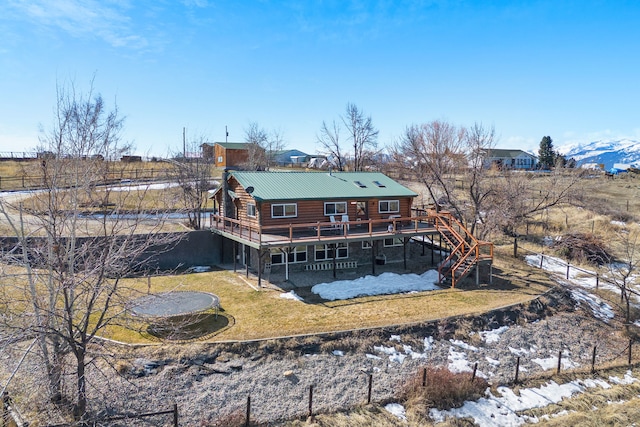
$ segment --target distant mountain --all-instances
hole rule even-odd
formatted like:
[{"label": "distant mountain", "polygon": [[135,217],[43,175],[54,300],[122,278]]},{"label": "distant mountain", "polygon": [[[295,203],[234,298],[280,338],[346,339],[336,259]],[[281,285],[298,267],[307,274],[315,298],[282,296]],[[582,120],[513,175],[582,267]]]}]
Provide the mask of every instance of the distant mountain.
[{"label": "distant mountain", "polygon": [[636,165],[636,168],[640,163],[640,142],[628,139],[614,140],[598,141],[582,144],[570,144],[558,147],[557,151],[564,155],[567,159],[574,158],[579,166],[586,163],[591,163],[604,164],[605,170],[611,169],[615,163]]}]

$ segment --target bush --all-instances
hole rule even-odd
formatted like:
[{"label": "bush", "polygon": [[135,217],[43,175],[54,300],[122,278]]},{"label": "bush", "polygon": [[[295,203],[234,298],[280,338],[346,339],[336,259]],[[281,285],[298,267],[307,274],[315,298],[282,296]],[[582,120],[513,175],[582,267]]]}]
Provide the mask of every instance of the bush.
[{"label": "bush", "polygon": [[[443,367],[428,367],[419,369],[417,373],[407,382],[404,389],[403,396],[407,406],[426,405],[426,408],[448,409],[461,406],[466,400],[475,400],[483,396],[488,384],[485,379],[476,377],[472,383],[472,373],[454,373]],[[423,386],[423,373],[425,368],[426,370],[426,380],[424,388]]]}]

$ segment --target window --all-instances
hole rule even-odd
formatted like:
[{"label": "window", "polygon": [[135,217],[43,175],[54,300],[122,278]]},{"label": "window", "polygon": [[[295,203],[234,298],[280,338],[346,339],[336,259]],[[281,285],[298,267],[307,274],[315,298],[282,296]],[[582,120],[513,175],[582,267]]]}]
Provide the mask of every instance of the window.
[{"label": "window", "polygon": [[340,215],[347,214],[347,202],[324,202],[324,214],[328,216],[329,215]]},{"label": "window", "polygon": [[381,188],[386,188],[386,185],[385,185],[379,181],[373,181],[373,183],[377,186]]},{"label": "window", "polygon": [[383,240],[385,241],[384,242],[383,246],[386,247],[403,246],[404,243],[402,238],[387,238]]},{"label": "window", "polygon": [[371,249],[372,247],[372,242],[367,240],[363,241],[362,242],[362,249]]},{"label": "window", "polygon": [[277,248],[271,249],[271,261],[272,265],[285,264],[285,254],[288,259],[288,263],[303,263],[307,261],[307,246],[297,246],[291,249],[288,253],[284,252]]},{"label": "window", "polygon": [[297,217],[297,204],[293,203],[291,204],[275,204],[271,206],[271,214],[272,218],[282,218]]},{"label": "window", "polygon": [[380,201],[379,202],[379,213],[394,213],[399,212],[399,201],[397,200],[382,200]]},{"label": "window", "polygon": [[256,205],[253,203],[248,203],[247,206],[247,216],[256,218]]},{"label": "window", "polygon": [[356,213],[358,216],[362,216],[366,215],[367,203],[366,201],[360,201],[356,202]]},{"label": "window", "polygon": [[359,187],[362,188],[367,188],[367,186],[363,183],[360,181],[354,181],[354,184]]},{"label": "window", "polygon": [[223,156],[219,156],[217,159],[217,161],[219,164],[223,163]]},{"label": "window", "polygon": [[[332,249],[330,245],[315,245],[315,261],[332,260],[333,258]],[[336,254],[335,259],[341,259],[348,258],[348,245],[345,243],[337,243],[336,246]]]}]

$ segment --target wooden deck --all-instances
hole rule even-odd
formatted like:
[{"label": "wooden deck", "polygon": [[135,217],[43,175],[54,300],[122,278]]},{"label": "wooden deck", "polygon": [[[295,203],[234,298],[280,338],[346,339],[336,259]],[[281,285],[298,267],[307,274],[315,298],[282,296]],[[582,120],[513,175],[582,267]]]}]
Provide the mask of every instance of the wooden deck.
[{"label": "wooden deck", "polygon": [[218,215],[211,215],[209,224],[212,231],[228,238],[258,249],[269,247],[280,247],[296,245],[311,245],[320,243],[324,244],[346,242],[354,242],[398,237],[405,238],[435,234],[439,233],[434,224],[434,219],[427,216],[411,217],[401,217],[392,219],[352,221],[335,223],[327,222],[322,222],[298,224],[290,224],[286,226],[252,227],[238,220],[222,217]]}]

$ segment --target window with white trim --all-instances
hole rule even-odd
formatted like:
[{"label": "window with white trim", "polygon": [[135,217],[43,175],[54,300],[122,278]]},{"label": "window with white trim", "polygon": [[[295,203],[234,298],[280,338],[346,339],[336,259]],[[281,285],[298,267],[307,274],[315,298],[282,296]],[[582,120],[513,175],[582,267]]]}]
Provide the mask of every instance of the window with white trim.
[{"label": "window with white trim", "polygon": [[402,238],[385,238],[384,241],[383,246],[386,247],[403,246],[404,242]]},{"label": "window with white trim", "polygon": [[347,214],[347,202],[324,202],[324,215],[328,216],[331,215],[343,215]]},{"label": "window with white trim", "polygon": [[[332,249],[330,245],[315,245],[315,261],[333,260],[333,254]],[[348,245],[345,243],[337,243],[336,246],[336,259],[343,259],[348,258]]]},{"label": "window with white trim", "polygon": [[399,200],[380,200],[379,203],[379,213],[395,213],[399,212]]},{"label": "window with white trim", "polygon": [[257,216],[256,213],[256,207],[255,203],[248,203],[247,206],[247,216],[255,218]]},{"label": "window with white trim", "polygon": [[288,253],[286,251],[284,252],[278,248],[272,248],[270,251],[271,261],[272,265],[280,265],[285,264],[285,254],[288,259],[288,263],[303,263],[307,261],[307,246],[297,246],[290,249]]},{"label": "window with white trim", "polygon": [[372,242],[367,240],[363,241],[362,242],[362,249],[371,249],[372,247]]},{"label": "window with white trim", "polygon": [[271,205],[271,218],[288,218],[297,216],[297,204],[293,203],[289,204],[275,204]]}]

